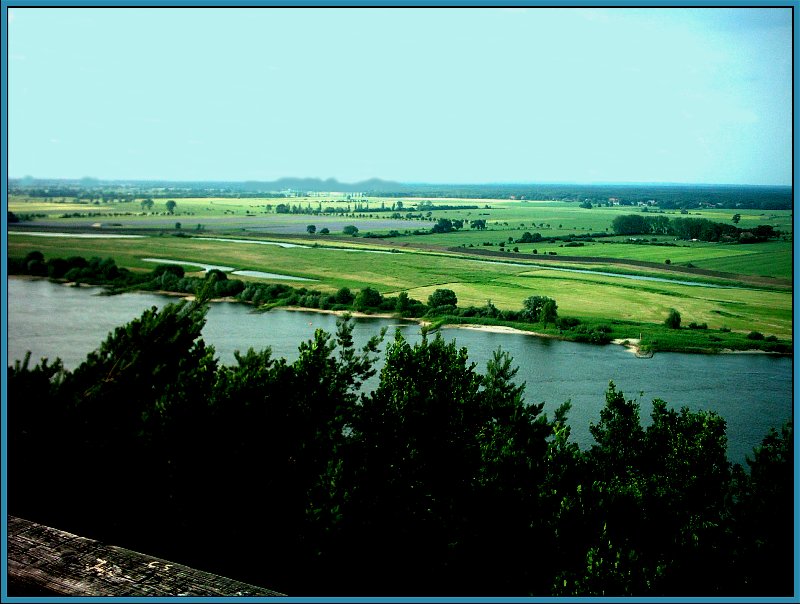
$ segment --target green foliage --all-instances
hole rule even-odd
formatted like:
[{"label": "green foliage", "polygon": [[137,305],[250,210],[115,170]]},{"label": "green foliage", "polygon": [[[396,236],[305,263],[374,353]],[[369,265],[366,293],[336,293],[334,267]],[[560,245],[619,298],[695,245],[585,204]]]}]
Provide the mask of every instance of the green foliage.
[{"label": "green foliage", "polygon": [[335,300],[337,304],[347,305],[353,302],[354,297],[349,288],[343,287],[338,290],[335,295]]},{"label": "green foliage", "polygon": [[431,229],[431,233],[448,233],[454,230],[453,222],[449,219],[445,218],[439,218],[436,223]]},{"label": "green foliage", "polygon": [[153,269],[152,273],[153,277],[159,277],[164,274],[167,273],[174,275],[178,278],[184,278],[185,272],[182,266],[174,264],[159,264]]},{"label": "green foliage", "polygon": [[734,503],[733,517],[737,519],[737,531],[733,548],[735,552],[734,575],[741,594],[754,596],[777,596],[791,593],[793,589],[792,578],[795,574],[793,532],[787,528],[792,526],[796,503],[791,487],[796,478],[796,468],[794,460],[794,449],[793,424],[787,423],[779,431],[774,428],[766,435],[762,442],[746,460],[750,470],[749,475],[739,467],[735,468],[734,479],[738,497]]},{"label": "green foliage", "polygon": [[548,309],[549,323],[555,320],[556,305],[554,300],[546,296],[535,296],[529,297],[524,301],[522,315],[523,319],[532,322],[536,322],[543,321],[542,314],[543,308],[550,302],[554,303]]},{"label": "green foliage", "polygon": [[378,308],[383,300],[383,296],[375,289],[370,287],[366,287],[359,291],[354,300],[354,307],[356,310],[363,311]]},{"label": "green foliage", "polygon": [[670,309],[667,317],[664,322],[667,327],[671,329],[680,329],[681,321],[681,316],[679,312],[674,309]]},{"label": "green foliage", "polygon": [[227,275],[223,270],[215,269],[209,269],[205,274],[205,279],[215,281],[223,281],[228,279]]},{"label": "green foliage", "polygon": [[557,305],[554,299],[549,299],[544,302],[541,308],[540,314],[539,318],[546,328],[548,324],[556,321],[557,317]]},{"label": "green foliage", "polygon": [[[8,369],[9,512],[76,532],[292,593],[600,596],[790,595],[793,584],[793,436],[791,424],[770,433],[748,462],[750,473],[726,460],[726,425],[716,413],[673,409],[654,400],[651,425],[642,428],[639,405],[610,384],[599,421],[589,426],[596,444],[582,452],[570,439],[567,402],[548,419],[541,403],[529,404],[509,356],[498,349],[481,375],[465,351],[438,335],[410,345],[398,332],[386,348],[384,365],[375,376],[380,334],[356,351],[349,317],[340,319],[334,336],[317,329],[293,363],[273,357],[270,350],[236,353],[233,366],[221,366],[200,337],[208,298],[219,281],[207,280],[196,301],[153,308],[114,332],[73,372],[65,371],[58,360],[30,367],[30,357]],[[242,296],[312,296],[308,291],[276,286],[243,289]],[[207,530],[211,522],[225,521],[225,530]],[[252,557],[253,543],[270,544]],[[160,277],[179,278],[166,269]]]},{"label": "green foliage", "polygon": [[[618,235],[636,235],[651,234],[670,235],[682,240],[717,241],[738,241],[743,243],[763,241],[780,236],[780,232],[775,230],[771,225],[759,225],[752,229],[742,229],[729,224],[716,222],[703,218],[675,218],[671,220],[665,216],[620,215],[614,218],[612,222],[613,231]],[[735,214],[733,220],[735,224],[739,222],[740,214]]]},{"label": "green foliage", "polygon": [[359,230],[356,226],[352,225],[348,225],[343,228],[342,231],[344,235],[356,236],[359,231]]},{"label": "green foliage", "polygon": [[444,306],[457,306],[457,297],[454,291],[447,289],[436,289],[429,297],[427,303],[429,307],[434,308]]}]

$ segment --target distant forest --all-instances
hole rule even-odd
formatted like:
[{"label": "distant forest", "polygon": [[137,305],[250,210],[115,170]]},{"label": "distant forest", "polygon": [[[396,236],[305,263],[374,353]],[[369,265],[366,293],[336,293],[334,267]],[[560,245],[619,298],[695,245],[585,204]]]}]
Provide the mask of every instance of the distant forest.
[{"label": "distant forest", "polygon": [[289,197],[310,192],[333,192],[380,197],[412,197],[575,201],[581,203],[609,203],[612,199],[621,205],[636,205],[640,202],[655,202],[660,208],[696,208],[711,205],[724,208],[779,210],[792,210],[793,191],[791,186],[626,184],[589,185],[585,184],[424,184],[402,183],[373,179],[356,183],[343,183],[333,179],[301,179],[287,178],[269,182],[244,181],[239,182],[108,181],[85,178],[73,180],[22,178],[9,180],[9,193],[44,198],[77,197],[91,199],[132,200],[142,196],[179,198],[184,197]]}]

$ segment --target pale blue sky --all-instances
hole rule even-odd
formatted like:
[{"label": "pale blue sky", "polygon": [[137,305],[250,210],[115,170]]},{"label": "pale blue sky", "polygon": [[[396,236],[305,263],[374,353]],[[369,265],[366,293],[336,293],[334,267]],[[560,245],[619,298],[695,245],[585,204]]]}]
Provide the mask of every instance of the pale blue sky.
[{"label": "pale blue sky", "polygon": [[72,178],[199,180],[272,180],[283,176],[333,178],[348,182],[374,177],[409,182],[650,182],[792,184],[791,9],[64,9],[24,8],[9,11],[9,175]]}]

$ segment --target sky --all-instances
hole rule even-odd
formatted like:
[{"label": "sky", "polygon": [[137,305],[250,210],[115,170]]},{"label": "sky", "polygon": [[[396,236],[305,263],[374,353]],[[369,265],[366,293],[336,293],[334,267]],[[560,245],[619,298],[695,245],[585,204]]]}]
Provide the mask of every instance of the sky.
[{"label": "sky", "polygon": [[791,8],[608,8],[418,9],[138,8],[14,8],[8,16],[8,171],[9,177],[259,181],[288,177],[334,178],[347,183],[373,178],[417,183],[653,182],[790,185],[792,176],[792,29]]}]

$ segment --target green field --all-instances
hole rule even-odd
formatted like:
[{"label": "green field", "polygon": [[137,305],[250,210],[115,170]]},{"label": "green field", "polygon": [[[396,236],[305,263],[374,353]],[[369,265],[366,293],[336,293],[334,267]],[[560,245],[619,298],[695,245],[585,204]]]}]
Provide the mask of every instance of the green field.
[{"label": "green field", "polygon": [[[685,322],[707,323],[710,330],[725,327],[743,333],[755,330],[782,338],[792,338],[792,296],[789,290],[744,288],[709,288],[590,274],[566,273],[529,266],[516,266],[506,263],[411,250],[394,253],[363,253],[319,247],[283,248],[277,246],[215,241],[198,237],[188,238],[156,235],[140,239],[100,239],[50,238],[11,234],[9,238],[9,256],[22,256],[34,249],[41,250],[47,257],[80,255],[86,257],[114,257],[119,265],[136,270],[151,270],[155,266],[141,259],[148,257],[226,265],[241,269],[257,270],[314,279],[303,286],[330,292],[345,286],[355,290],[371,285],[386,295],[405,291],[423,301],[436,288],[449,288],[457,293],[460,306],[483,306],[488,299],[501,309],[519,309],[526,298],[533,295],[545,295],[557,299],[560,314],[589,319],[630,321],[647,324],[661,324],[671,307],[680,310]],[[629,337],[638,335],[637,327],[631,327]]]},{"label": "green field", "polygon": [[[669,237],[657,237],[658,242],[674,244],[669,246],[632,244],[624,237],[598,238],[579,247],[569,247],[562,243],[515,244],[525,231],[547,237],[611,232],[611,223],[616,216],[640,212],[642,208],[626,206],[583,208],[571,202],[458,199],[428,200],[433,208],[420,213],[412,208],[420,199],[375,198],[355,200],[316,197],[239,199],[235,198],[178,198],[174,215],[166,213],[165,199],[155,199],[152,210],[144,213],[140,200],[124,202],[93,202],[68,198],[45,201],[11,196],[8,209],[20,215],[38,215],[25,226],[70,227],[130,228],[172,231],[178,222],[184,232],[199,234],[206,233],[244,234],[249,233],[274,233],[327,244],[330,237],[340,236],[344,225],[355,224],[362,235],[369,232],[385,235],[394,230],[400,235],[385,240],[395,247],[411,246],[467,247],[496,250],[517,248],[519,253],[555,254],[560,256],[599,257],[615,260],[626,259],[683,266],[690,265],[709,270],[792,279],[792,211],[736,210],[741,215],[740,228],[769,224],[784,234],[783,240],[747,245],[676,241]],[[354,210],[357,203],[371,208],[345,215],[275,214],[275,208],[282,203],[311,210],[349,207]],[[415,235],[414,231],[427,232],[439,217],[466,221],[465,228],[452,233]],[[691,211],[687,216],[732,224],[733,210],[706,209]],[[306,226],[331,229],[330,236],[307,237]],[[467,228],[469,220],[486,220],[488,229],[479,231]],[[372,211],[382,207],[390,209],[403,202],[399,220],[392,218],[393,211]],[[443,205],[477,206],[477,209],[440,210]],[[686,217],[676,210],[663,212],[669,218]],[[420,218],[405,218],[409,211]]]},{"label": "green field", "polygon": [[[663,211],[668,218],[694,217],[732,224],[733,213],[740,214],[739,228],[769,225],[782,232],[780,239],[750,245],[679,241],[671,237],[597,237],[576,247],[565,241],[516,244],[526,231],[546,237],[611,233],[614,217],[644,211],[631,206],[581,208],[576,202],[485,199],[348,198],[344,197],[176,198],[174,214],[167,213],[165,199],[154,199],[152,208],[143,208],[141,201],[94,201],[65,198],[45,200],[9,197],[9,210],[30,219],[13,228],[89,233],[132,232],[148,235],[140,239],[45,238],[13,233],[9,237],[9,256],[22,256],[38,248],[48,257],[113,257],[118,265],[139,271],[151,271],[155,265],[142,260],[147,257],[222,265],[311,279],[301,285],[330,293],[344,286],[356,290],[370,286],[389,296],[402,292],[423,301],[437,288],[453,289],[461,307],[485,305],[488,299],[502,310],[518,310],[530,295],[545,295],[557,300],[559,314],[590,322],[615,321],[615,335],[637,338],[643,327],[656,334],[671,307],[679,310],[685,323],[707,324],[709,330],[728,329],[743,335],[753,330],[787,339],[792,337],[792,211],[719,210]],[[711,288],[602,275],[598,271],[713,283],[730,287]],[[209,237],[267,239],[304,245],[294,248],[215,241]],[[438,218],[465,221],[463,229],[445,234],[427,234]],[[275,213],[278,204],[288,204],[309,213]],[[590,268],[594,275],[548,270],[544,268]],[[344,237],[341,229],[350,224],[359,227],[359,237]],[[503,253],[502,257],[475,257],[477,249]],[[486,220],[486,230],[469,229],[471,220]],[[725,278],[696,273],[696,268],[722,272]],[[243,279],[293,284],[297,282],[239,277]],[[349,213],[325,213],[326,208],[349,209]],[[368,233],[390,235],[382,239],[362,237]],[[186,266],[187,273],[201,274],[196,267]],[[362,253],[354,250],[374,249],[385,253]],[[315,225],[317,234],[309,235],[306,226]],[[330,229],[329,236],[318,233],[324,226]],[[536,253],[538,260],[521,256]],[[627,260],[648,263],[632,266]]]}]

